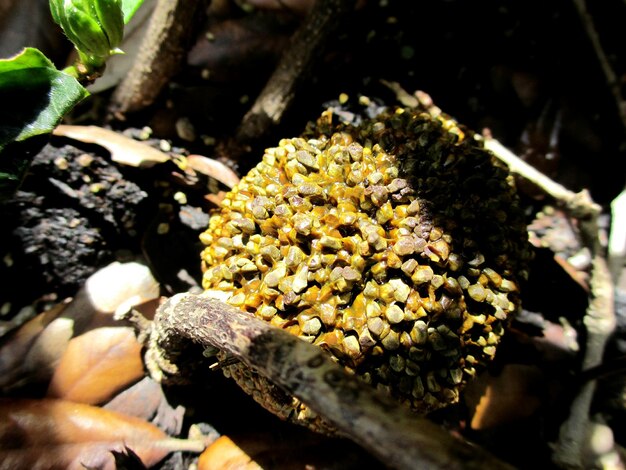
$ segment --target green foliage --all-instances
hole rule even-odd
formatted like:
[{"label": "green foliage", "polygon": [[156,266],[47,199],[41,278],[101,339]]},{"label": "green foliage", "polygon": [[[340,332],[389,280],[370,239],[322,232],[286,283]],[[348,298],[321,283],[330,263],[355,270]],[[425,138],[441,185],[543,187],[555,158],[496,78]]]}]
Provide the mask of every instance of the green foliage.
[{"label": "green foliage", "polygon": [[89,68],[97,68],[102,66],[107,57],[116,52],[122,40],[124,27],[122,6],[120,0],[49,0],[50,9],[54,20],[63,30],[66,35],[75,45],[85,66]]},{"label": "green foliage", "polygon": [[88,83],[101,74],[108,56],[121,52],[118,48],[122,40],[124,26],[136,12],[144,0],[49,0],[52,16],[75,46],[79,54],[79,62],[62,71],[58,70],[46,56],[37,49],[27,48],[15,56],[7,59],[0,59],[0,101],[4,109],[0,116],[0,202],[10,195],[19,185],[28,167],[39,142],[32,138],[50,133],[60,121],[76,104],[89,95],[80,82]]},{"label": "green foliage", "polygon": [[18,186],[28,166],[23,160],[19,146],[12,146],[12,152],[3,152],[6,146],[13,142],[19,143],[35,136],[50,133],[65,114],[71,110],[73,106],[88,95],[87,90],[74,78],[56,69],[47,57],[35,48],[26,48],[20,54],[8,59],[0,59],[0,101],[3,105],[3,111],[0,115],[0,187],[3,192],[8,192]]},{"label": "green foliage", "polygon": [[127,24],[134,15],[139,8],[143,2],[143,0],[122,0],[122,8],[124,20],[124,24]]},{"label": "green foliage", "polygon": [[4,112],[0,114],[0,152],[8,142],[21,141],[33,136],[51,132],[65,114],[71,110],[74,105],[88,95],[87,90],[74,78],[56,69],[50,60],[38,50],[33,48],[26,48],[20,54],[8,59],[0,59],[0,100],[3,104]]}]

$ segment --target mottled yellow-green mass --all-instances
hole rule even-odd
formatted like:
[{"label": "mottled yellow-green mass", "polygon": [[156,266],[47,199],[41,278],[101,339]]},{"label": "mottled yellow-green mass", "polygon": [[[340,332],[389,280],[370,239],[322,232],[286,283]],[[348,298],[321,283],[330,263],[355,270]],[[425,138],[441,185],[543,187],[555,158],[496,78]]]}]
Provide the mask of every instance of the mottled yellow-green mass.
[{"label": "mottled yellow-green mass", "polygon": [[[261,162],[228,194],[200,238],[206,246],[202,254],[205,289],[229,292],[229,303],[324,349],[351,372],[419,412],[425,413],[457,401],[462,387],[492,358],[509,319],[519,307],[519,282],[525,278],[529,253],[525,221],[510,175],[471,132],[437,110],[392,108],[358,125],[338,124],[329,110],[302,137],[281,140],[277,146],[266,150]],[[279,416],[319,429],[327,429],[324,422],[294,398],[288,396],[239,363],[224,369],[254,398]]]}]

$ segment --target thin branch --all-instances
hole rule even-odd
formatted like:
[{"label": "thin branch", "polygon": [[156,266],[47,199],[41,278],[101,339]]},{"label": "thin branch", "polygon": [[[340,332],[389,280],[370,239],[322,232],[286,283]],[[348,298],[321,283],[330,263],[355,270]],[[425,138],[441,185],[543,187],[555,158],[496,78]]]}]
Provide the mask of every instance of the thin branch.
[{"label": "thin branch", "polygon": [[137,111],[153,103],[169,80],[178,72],[186,56],[189,43],[193,36],[206,4],[206,0],[158,0],[134,65],[128,74],[118,87],[111,99],[110,112],[120,118],[126,113]]},{"label": "thin branch", "polygon": [[[583,371],[596,367],[601,364],[606,344],[616,325],[613,284],[606,260],[600,256],[596,254],[593,264],[591,284],[592,299],[584,319],[587,332],[587,340],[585,356],[583,362]],[[584,385],[572,403],[569,417],[562,425],[558,440],[553,453],[553,461],[562,468],[569,469],[584,469],[583,453],[587,437],[589,424],[589,412],[596,386],[596,381],[591,381]]]},{"label": "thin branch", "polygon": [[187,294],[180,294],[173,297],[160,307],[156,316],[147,356],[147,363],[154,376],[159,377],[163,365],[172,371],[172,362],[184,356],[183,350],[191,341],[205,348],[218,348],[235,357],[308,405],[343,433],[370,452],[391,468],[404,469],[426,468],[433,469],[502,469],[510,467],[483,450],[458,439],[428,420],[410,413],[405,407],[392,401],[347,372],[319,348],[238,309],[215,299]]},{"label": "thin branch", "polygon": [[317,0],[313,8],[297,31],[292,37],[289,45],[283,54],[275,70],[249,112],[245,115],[237,132],[237,141],[244,144],[251,142],[266,134],[269,129],[280,122],[285,112],[291,105],[299,89],[310,77],[310,72],[321,57],[329,40],[336,37],[337,30],[342,21],[354,8],[355,0]]},{"label": "thin branch", "polygon": [[[578,193],[573,192],[556,182],[530,165],[514,154],[500,143],[498,140],[491,138],[485,138],[484,141],[485,148],[489,150],[499,159],[508,166],[510,171],[521,176],[537,186],[564,206],[574,217],[581,218],[597,217],[601,211],[601,207],[592,201],[589,193],[585,190]],[[592,235],[595,237],[597,232]]]},{"label": "thin branch", "polygon": [[608,254],[609,266],[615,284],[617,285],[623,268],[626,261],[626,188],[611,202],[611,227],[608,248]]},{"label": "thin branch", "polygon": [[607,56],[602,46],[593,21],[587,9],[585,0],[573,0],[574,4],[579,15],[584,28],[599,61],[608,85],[616,104],[618,113],[626,130],[626,104],[621,94],[619,79],[613,70],[610,64]]},{"label": "thin branch", "polygon": [[[614,299],[614,286],[607,259],[602,255],[597,220],[602,208],[592,201],[587,191],[574,194],[513,154],[495,139],[487,138],[484,146],[508,166],[511,171],[534,183],[568,210],[572,216],[578,218],[583,241],[593,255],[593,262],[590,281],[591,289],[590,303],[583,321],[587,331],[587,340],[583,362],[583,371],[596,369],[602,362],[606,344],[616,326]],[[562,468],[579,470],[585,468],[584,452],[589,436],[590,418],[589,413],[596,386],[596,380],[590,380],[583,385],[578,394],[572,402],[568,419],[562,424],[559,436],[552,457],[553,461]]]}]

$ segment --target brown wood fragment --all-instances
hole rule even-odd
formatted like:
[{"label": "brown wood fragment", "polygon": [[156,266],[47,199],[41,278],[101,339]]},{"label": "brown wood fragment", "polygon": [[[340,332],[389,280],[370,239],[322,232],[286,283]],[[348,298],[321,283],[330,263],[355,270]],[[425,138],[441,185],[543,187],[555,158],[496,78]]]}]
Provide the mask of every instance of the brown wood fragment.
[{"label": "brown wood fragment", "polygon": [[[606,344],[616,327],[616,319],[614,305],[614,288],[606,259],[596,254],[594,258],[591,281],[591,294],[590,303],[583,321],[587,331],[587,339],[585,353],[583,360],[583,370],[588,370],[599,366],[603,360]],[[596,387],[596,381],[589,381],[583,385],[571,404],[569,417],[561,426],[558,440],[555,445],[552,459],[560,468],[569,469],[580,469],[587,468],[584,458],[584,453],[586,441],[589,437],[588,429],[592,423],[589,414]]]},{"label": "brown wood fragment", "polygon": [[207,348],[217,348],[233,356],[300,399],[346,435],[391,468],[406,469],[424,468],[435,469],[502,469],[510,467],[486,452],[454,437],[440,427],[426,419],[411,413],[404,407],[392,401],[346,372],[343,368],[331,360],[321,349],[236,308],[215,299],[191,294],[180,294],[171,298],[159,308],[155,321],[146,360],[154,378],[160,378],[164,370],[174,374],[177,370],[175,361],[184,357],[184,348],[193,342]]},{"label": "brown wood fragment", "polygon": [[245,115],[237,132],[237,141],[242,144],[251,142],[265,135],[270,128],[278,124],[286,111],[293,102],[297,92],[310,78],[311,71],[315,66],[322,54],[328,41],[335,37],[338,28],[342,21],[354,8],[356,0],[317,0],[313,8],[298,30],[292,37],[289,45],[283,54],[275,70],[249,112]]},{"label": "brown wood fragment", "polygon": [[120,118],[126,113],[137,111],[153,103],[163,88],[179,70],[186,56],[189,44],[196,30],[197,25],[205,10],[207,0],[158,0],[134,65],[127,76],[120,84],[111,99],[110,112]]}]

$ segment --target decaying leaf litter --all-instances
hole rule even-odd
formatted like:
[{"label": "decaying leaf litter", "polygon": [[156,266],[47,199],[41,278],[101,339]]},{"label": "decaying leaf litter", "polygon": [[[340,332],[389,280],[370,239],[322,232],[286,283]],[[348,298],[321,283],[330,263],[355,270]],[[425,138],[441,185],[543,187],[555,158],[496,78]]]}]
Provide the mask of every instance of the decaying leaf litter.
[{"label": "decaying leaf litter", "polygon": [[[11,300],[1,352],[9,368],[3,389],[12,409],[52,415],[68,403],[42,400],[45,395],[68,398],[99,373],[98,367],[111,367],[104,377],[113,395],[85,399],[107,408],[145,380],[128,355],[119,360],[124,374],[115,373],[115,353],[121,342],[112,340],[108,353],[102,353],[75,382],[62,373],[73,348],[86,347],[85,355],[112,337],[125,338],[129,324],[113,319],[124,315],[132,305],[143,304],[143,316],[132,314],[143,342],[155,306],[153,289],[146,295],[123,291],[118,305],[93,308],[87,276],[113,261],[147,260],[165,296],[200,288],[199,235],[207,226],[209,210],[219,205],[233,181],[229,166],[243,175],[260,160],[263,148],[275,146],[279,138],[297,136],[329,103],[342,118],[357,115],[353,102],[372,101],[378,105],[424,99],[424,95],[389,91],[389,82],[398,82],[404,90],[425,89],[445,111],[476,130],[488,127],[492,135],[530,160],[540,171],[539,178],[518,162],[508,163],[517,175],[535,255],[522,294],[522,311],[507,332],[488,371],[465,390],[461,403],[433,413],[430,418],[515,466],[550,465],[560,468],[617,463],[621,447],[621,404],[619,303],[615,338],[604,348],[603,343],[611,334],[611,307],[622,291],[610,292],[611,281],[602,277],[611,201],[623,187],[623,175],[608,171],[610,158],[617,159],[623,132],[612,89],[607,88],[597,56],[572,5],[490,8],[450,4],[422,8],[360,1],[355,11],[336,11],[336,24],[322,24],[320,44],[327,52],[292,75],[275,72],[269,83],[288,79],[296,92],[283,101],[287,117],[259,125],[245,110],[263,109],[263,98],[290,94],[267,90],[255,99],[284,49],[283,62],[289,60],[288,38],[304,20],[298,7],[274,10],[250,9],[227,2],[212,2],[207,25],[189,54],[189,65],[164,88],[154,105],[119,122],[94,119],[99,109],[87,102],[68,123],[108,126],[167,155],[151,169],[142,155],[121,164],[102,149],[73,140],[53,139],[37,175],[37,165],[7,213],[14,230],[9,234],[15,248],[4,257],[3,277],[17,281],[8,296]],[[189,462],[221,433],[222,437],[199,462],[215,469],[232,453],[231,441],[264,468],[307,464],[302,454],[264,449],[262,443],[295,431],[261,411],[218,372],[206,372],[215,359],[203,357],[199,349],[183,383],[164,385],[165,397],[149,385],[152,413],[132,405],[121,408],[124,413],[155,421],[170,436],[189,437],[184,455],[167,446],[158,458],[172,452],[160,465]],[[301,431],[303,453],[335,456],[315,463],[320,468],[359,466],[364,452],[382,457],[378,450],[393,433],[366,444],[358,430],[352,437],[365,451],[345,440],[328,439]],[[604,21],[607,11],[591,11],[591,24],[611,55],[623,58]],[[98,455],[99,438],[86,445],[58,439],[69,460]],[[419,34],[442,38],[439,45],[423,48],[423,37],[410,32],[417,13],[442,21],[423,24]],[[576,90],[564,84],[582,58],[590,64]],[[564,37],[580,46],[574,50],[551,35],[555,27],[546,17],[566,27]],[[81,254],[76,269],[58,262],[72,253]],[[232,48],[233,37],[243,30],[242,44],[265,47]],[[26,319],[54,304],[53,310],[17,329]],[[329,41],[323,36],[337,27],[343,32]],[[598,379],[594,394],[582,377]],[[609,64],[619,75],[621,64],[617,59]],[[596,440],[585,438],[585,428],[595,432]],[[63,235],[56,247],[49,233]],[[130,448],[144,460],[143,447]],[[206,156],[225,167],[201,162]],[[370,57],[374,50],[380,65],[374,66]],[[99,297],[107,299],[111,280]],[[547,175],[573,191],[552,184]],[[38,399],[36,405],[15,399]],[[592,371],[581,377],[582,364]],[[154,434],[146,445],[162,440]],[[391,457],[387,465],[402,465]]]}]

